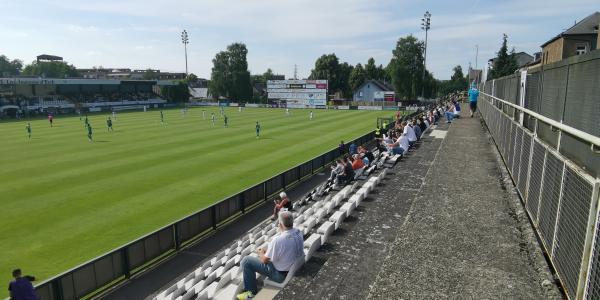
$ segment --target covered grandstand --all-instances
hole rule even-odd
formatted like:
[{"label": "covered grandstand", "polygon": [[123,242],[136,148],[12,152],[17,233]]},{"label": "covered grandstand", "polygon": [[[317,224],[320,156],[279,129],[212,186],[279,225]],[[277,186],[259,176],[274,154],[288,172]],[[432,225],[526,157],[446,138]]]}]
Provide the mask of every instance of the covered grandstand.
[{"label": "covered grandstand", "polygon": [[162,88],[177,85],[178,81],[168,80],[128,80],[106,79],[80,79],[44,78],[0,78],[0,106],[15,105],[20,109],[6,111],[5,116],[15,116],[19,113],[24,114],[34,114],[50,112],[57,113],[66,113],[111,110],[135,109],[145,107],[162,107],[168,102],[162,95]]}]

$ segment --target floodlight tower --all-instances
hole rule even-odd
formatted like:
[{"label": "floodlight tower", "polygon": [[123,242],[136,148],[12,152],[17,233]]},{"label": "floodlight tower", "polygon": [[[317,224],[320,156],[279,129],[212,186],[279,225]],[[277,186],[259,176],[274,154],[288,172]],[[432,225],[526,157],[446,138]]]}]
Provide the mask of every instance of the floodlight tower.
[{"label": "floodlight tower", "polygon": [[183,31],[181,34],[182,43],[184,44],[185,58],[186,74],[186,78],[188,74],[188,70],[187,53],[187,44],[189,43],[188,34],[186,30],[183,30]]},{"label": "floodlight tower", "polygon": [[422,85],[422,98],[424,98],[424,90],[425,92],[424,83],[425,81],[426,63],[427,43],[428,39],[428,31],[430,28],[430,23],[431,15],[429,11],[428,12],[427,10],[422,19],[421,28],[423,30],[425,30],[425,39],[424,60],[423,64]]}]

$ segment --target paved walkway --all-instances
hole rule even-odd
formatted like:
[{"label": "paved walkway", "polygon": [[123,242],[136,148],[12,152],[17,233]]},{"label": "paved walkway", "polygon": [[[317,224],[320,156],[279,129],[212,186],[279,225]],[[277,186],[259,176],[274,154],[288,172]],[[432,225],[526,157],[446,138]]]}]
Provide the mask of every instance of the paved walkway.
[{"label": "paved walkway", "polygon": [[449,128],[445,123],[437,129],[432,136],[427,136],[417,150],[399,163],[376,193],[369,197],[332,237],[279,295],[276,299],[424,299],[452,298],[483,299],[558,299],[562,297],[554,283],[526,216],[489,138],[478,118],[456,120]]}]

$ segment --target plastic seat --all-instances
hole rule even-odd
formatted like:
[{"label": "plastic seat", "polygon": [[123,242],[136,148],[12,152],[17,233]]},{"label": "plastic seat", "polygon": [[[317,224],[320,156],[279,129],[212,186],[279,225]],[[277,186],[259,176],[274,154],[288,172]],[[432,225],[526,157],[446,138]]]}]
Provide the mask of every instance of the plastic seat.
[{"label": "plastic seat", "polygon": [[316,233],[313,233],[304,243],[305,262],[306,260],[307,262],[321,245],[321,235]]},{"label": "plastic seat", "polygon": [[207,293],[208,298],[211,299],[215,296],[216,292],[218,291],[227,285],[231,280],[231,273],[225,273],[220,279],[218,282],[213,282],[208,286],[205,289]]},{"label": "plastic seat", "polygon": [[305,234],[309,234],[308,233],[316,224],[316,218],[314,217],[310,217],[303,223],[304,227],[305,231],[306,230]]},{"label": "plastic seat", "polygon": [[334,196],[333,195],[332,201],[334,201],[335,205],[336,206],[337,206],[341,203],[342,199],[342,195],[339,193]]},{"label": "plastic seat", "polygon": [[353,202],[346,202],[341,206],[340,211],[346,212],[345,213],[347,218],[348,217],[349,217],[354,209],[355,207],[355,203]]},{"label": "plastic seat", "polygon": [[339,211],[339,210],[335,212],[330,216],[329,221],[334,222],[335,224],[335,229],[337,230],[345,218],[346,216],[346,212],[344,211]]},{"label": "plastic seat", "polygon": [[322,238],[321,239],[321,245],[325,244],[325,243],[330,235],[332,234],[335,229],[335,223],[330,221],[326,221],[317,229],[317,233],[321,234]]},{"label": "plastic seat", "polygon": [[326,203],[323,208],[326,210],[326,214],[330,214],[333,210],[335,206],[335,203],[331,201],[330,201]]},{"label": "plastic seat", "polygon": [[360,204],[363,199],[363,194],[359,193],[356,193],[350,198],[348,202],[354,202],[356,207],[360,205]]},{"label": "plastic seat", "polygon": [[367,198],[369,194],[369,189],[367,188],[363,187],[356,192],[359,193],[363,195],[363,199],[366,199]]},{"label": "plastic seat", "polygon": [[306,260],[304,256],[304,255],[298,257],[294,263],[290,268],[286,277],[283,282],[279,283],[269,280],[268,278],[264,280],[265,287],[266,286],[270,286],[275,287],[281,289],[291,280],[297,271],[299,269],[300,269],[305,262]]},{"label": "plastic seat", "polygon": [[316,220],[316,223],[318,223],[324,218],[327,213],[325,209],[321,208],[315,212],[314,216]]},{"label": "plastic seat", "polygon": [[228,300],[235,299],[236,295],[242,292],[243,288],[243,284],[239,283],[233,283],[231,282],[223,288],[217,291],[213,299],[220,300]]}]

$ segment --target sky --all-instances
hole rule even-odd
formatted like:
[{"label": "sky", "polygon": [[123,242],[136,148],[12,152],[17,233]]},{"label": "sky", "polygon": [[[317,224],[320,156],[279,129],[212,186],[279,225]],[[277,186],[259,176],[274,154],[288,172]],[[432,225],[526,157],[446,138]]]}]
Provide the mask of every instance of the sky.
[{"label": "sky", "polygon": [[209,79],[214,55],[236,41],[247,45],[249,69],[252,74],[262,74],[270,67],[275,73],[293,77],[295,64],[299,78],[308,77],[317,57],[334,52],[342,62],[365,64],[369,57],[373,57],[377,64],[387,65],[398,39],[411,34],[422,40],[426,37],[420,25],[424,11],[431,12],[431,28],[428,33],[427,68],[439,79],[450,79],[454,65],[461,65],[465,71],[470,64],[476,65],[476,44],[479,48],[477,64],[480,68],[498,51],[503,33],[508,34],[510,47],[532,54],[540,50],[540,45],[600,8],[598,0],[447,0],[429,1],[407,0],[234,0],[78,0],[0,0],[0,54],[29,63],[39,54],[59,55],[78,68],[102,67],[142,69],[153,68],[163,71],[185,72],[184,50],[180,33],[184,28],[189,32],[188,57],[189,72]]}]

